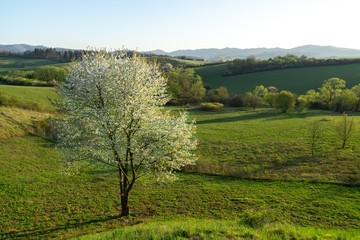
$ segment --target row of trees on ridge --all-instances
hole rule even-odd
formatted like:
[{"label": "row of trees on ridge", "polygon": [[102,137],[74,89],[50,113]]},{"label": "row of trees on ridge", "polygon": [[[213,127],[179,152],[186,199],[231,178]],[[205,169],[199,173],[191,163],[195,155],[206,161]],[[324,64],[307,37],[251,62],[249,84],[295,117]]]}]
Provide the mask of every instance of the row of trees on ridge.
[{"label": "row of trees on ridge", "polygon": [[264,60],[259,60],[254,56],[250,56],[245,59],[236,59],[228,63],[228,70],[224,74],[224,76],[228,76],[240,74],[250,73],[263,71],[276,70],[282,69],[303,67],[318,66],[322,66],[337,65],[355,63],[360,63],[360,58],[328,59],[309,58],[304,55],[299,57],[293,54],[289,54],[284,56],[278,56]]}]

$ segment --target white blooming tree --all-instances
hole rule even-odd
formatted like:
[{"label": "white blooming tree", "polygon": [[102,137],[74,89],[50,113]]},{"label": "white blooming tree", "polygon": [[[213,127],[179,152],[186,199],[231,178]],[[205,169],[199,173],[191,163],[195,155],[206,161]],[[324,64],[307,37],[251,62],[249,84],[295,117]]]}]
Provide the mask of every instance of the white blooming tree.
[{"label": "white blooming tree", "polygon": [[72,66],[65,85],[59,89],[63,99],[63,104],[66,115],[60,130],[60,145],[65,151],[67,158],[70,162],[88,160],[107,164],[116,168],[119,180],[119,189],[121,204],[121,216],[129,215],[128,199],[129,193],[137,179],[145,174],[151,173],[158,178],[171,176],[174,171],[184,166],[195,162],[196,139],[193,137],[195,128],[194,123],[187,123],[187,116],[185,112],[175,116],[162,107],[169,100],[166,90],[167,81],[155,65],[150,65],[140,58],[136,57],[128,57],[120,53],[116,54],[101,50],[90,52],[83,56],[82,60]]}]

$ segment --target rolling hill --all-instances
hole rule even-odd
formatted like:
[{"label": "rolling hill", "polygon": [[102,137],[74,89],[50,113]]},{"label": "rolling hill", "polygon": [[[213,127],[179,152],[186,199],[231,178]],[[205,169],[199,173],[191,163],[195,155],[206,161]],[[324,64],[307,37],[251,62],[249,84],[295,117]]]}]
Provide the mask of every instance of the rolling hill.
[{"label": "rolling hill", "polygon": [[206,60],[211,60],[216,61],[221,59],[228,60],[236,58],[245,58],[249,56],[254,56],[260,59],[266,59],[271,58],[277,56],[282,56],[288,54],[293,54],[298,56],[305,55],[308,57],[321,58],[347,58],[360,57],[360,50],[355,49],[341,48],[330,46],[306,45],[289,49],[279,48],[253,48],[249,49],[229,48],[218,49],[216,48],[201,49],[191,50],[179,50],[171,52],[165,52],[161,50],[150,51],[150,53],[173,56],[190,56],[202,58]]},{"label": "rolling hill", "polygon": [[46,47],[42,45],[38,45],[34,46],[34,45],[23,44],[19,44],[3,45],[0,44],[0,52],[2,51],[18,53],[22,53],[26,51],[32,51],[36,48],[46,48]]},{"label": "rolling hill", "polygon": [[319,88],[323,82],[323,81],[332,77],[339,77],[347,81],[347,87],[351,87],[360,83],[360,64],[352,64],[332,66],[307,67],[261,72],[224,77],[223,74],[227,69],[227,64],[222,64],[220,65],[207,66],[195,68],[196,73],[202,77],[204,83],[212,88],[217,88],[221,86],[227,87],[230,93],[233,94],[240,95],[248,91],[252,91],[257,85],[271,86],[275,86],[280,90],[289,90],[297,94],[304,94],[307,90]]},{"label": "rolling hill", "polygon": [[[236,58],[245,58],[249,56],[254,56],[260,59],[266,59],[278,56],[283,56],[287,54],[293,54],[299,56],[304,55],[308,57],[321,58],[349,58],[360,57],[360,50],[357,49],[343,48],[331,46],[307,45],[297,47],[288,49],[282,48],[251,48],[247,49],[235,48],[222,48],[224,49],[213,48],[195,49],[179,50],[168,52],[158,49],[152,51],[148,51],[145,53],[150,53],[158,55],[167,55],[172,57],[183,56],[188,56],[200,58],[210,61],[229,60]],[[36,48],[47,48],[46,46],[40,45],[17,44],[1,45],[0,43],[0,52],[3,51],[18,53],[22,53],[26,51],[32,51]],[[68,50],[67,48],[55,48],[59,51]]]}]

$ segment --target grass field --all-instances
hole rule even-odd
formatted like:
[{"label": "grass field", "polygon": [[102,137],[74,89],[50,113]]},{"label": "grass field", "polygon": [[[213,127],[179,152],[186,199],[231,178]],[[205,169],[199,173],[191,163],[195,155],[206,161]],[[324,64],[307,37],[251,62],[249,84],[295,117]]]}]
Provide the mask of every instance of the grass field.
[{"label": "grass field", "polygon": [[[220,112],[207,112],[196,109],[189,110],[190,117],[196,119],[199,161],[196,166],[186,168],[178,174],[179,179],[174,182],[157,182],[148,178],[139,179],[130,195],[130,218],[118,219],[119,205],[116,173],[110,168],[85,165],[77,174],[69,175],[55,144],[32,133],[34,122],[46,119],[54,113],[30,111],[14,108],[0,107],[0,239],[47,239],[51,238],[98,239],[360,239],[360,128],[345,149],[340,149],[340,143],[334,132],[334,124],[342,117],[331,112],[313,110],[283,114],[274,109],[265,108],[254,110],[234,108],[226,108]],[[0,84],[0,91],[24,100],[38,102],[50,108],[47,97],[57,97],[52,88],[7,86]],[[320,120],[323,128],[322,134],[316,149],[315,157],[311,156],[306,128],[313,120]],[[360,114],[349,113],[360,125]]]},{"label": "grass field", "polygon": [[182,63],[184,63],[190,66],[195,66],[193,67],[199,66],[210,63],[211,62],[205,61],[193,60],[189,60],[176,58],[172,58],[172,59]]},{"label": "grass field", "polygon": [[209,84],[213,89],[222,86],[226,86],[231,94],[235,94],[240,95],[247,91],[251,91],[258,85],[271,86],[275,86],[281,90],[289,90],[298,94],[303,94],[310,89],[318,89],[321,85],[323,81],[332,77],[339,77],[346,80],[348,88],[360,83],[360,64],[354,64],[334,66],[312,67],[281,70],[261,72],[248,74],[244,74],[226,77],[221,76],[227,69],[227,64],[220,65],[201,67],[195,69],[196,73],[202,77],[205,84]]},{"label": "grass field", "polygon": [[197,219],[187,219],[183,219],[168,221],[156,221],[148,223],[136,225],[129,227],[97,234],[93,234],[80,237],[73,238],[73,240],[102,240],[129,239],[146,240],[151,239],[155,240],[166,239],[210,239],[217,240],[240,239],[263,239],[261,240],[275,239],[354,239],[352,240],[360,239],[360,231],[356,230],[352,231],[322,229],[307,227],[298,227],[287,224],[268,224],[261,226],[252,227],[247,225],[240,221]]},{"label": "grass field", "polygon": [[[0,137],[0,199],[0,239],[32,239],[65,238],[126,227],[99,235],[84,236],[85,239],[127,239],[136,236],[142,239],[224,239],[357,239],[360,227],[360,200],[358,146],[359,137],[353,139],[345,150],[339,151],[329,124],[326,128],[317,159],[309,159],[303,130],[305,122],[315,119],[331,120],[338,117],[328,112],[314,111],[303,113],[281,114],[274,110],[264,109],[253,111],[241,111],[237,109],[227,109],[223,112],[211,113],[195,110],[190,111],[191,117],[197,118],[197,135],[199,139],[199,171],[218,173],[214,175],[182,172],[178,174],[179,179],[172,183],[161,183],[144,178],[139,180],[130,196],[131,217],[123,220],[118,219],[117,176],[111,169],[86,166],[77,174],[69,176],[53,143],[39,137],[22,134]],[[15,119],[26,126],[35,118],[41,117],[30,111],[1,108],[0,110],[10,116],[24,116]],[[233,170],[226,172],[218,164]],[[332,155],[330,160],[320,157]],[[324,183],[319,182],[336,182],[342,184]],[[274,160],[273,156],[282,157]],[[299,155],[305,158],[294,158]],[[238,175],[233,177],[225,175]]]},{"label": "grass field", "polygon": [[38,103],[40,107],[46,111],[50,111],[50,112],[55,110],[55,108],[51,103],[49,99],[56,99],[58,98],[54,88],[48,87],[41,87],[23,86],[1,85],[0,83],[0,93],[17,98],[18,99],[30,102],[34,102]]},{"label": "grass field", "polygon": [[[227,108],[224,112],[216,113],[206,112],[194,109],[190,111],[192,117],[196,119],[197,125],[197,135],[199,139],[198,153],[199,159],[198,165],[192,169],[198,172],[222,174],[248,178],[319,181],[324,182],[360,183],[360,132],[358,128],[355,136],[349,140],[348,145],[345,149],[340,149],[341,143],[334,130],[336,122],[340,120],[341,116],[328,111],[313,110],[300,113],[295,112],[287,114],[283,114],[276,110],[267,108],[255,110],[243,110]],[[314,159],[311,155],[309,133],[306,128],[315,120],[321,120],[322,133],[316,148]],[[354,119],[360,125],[360,114],[355,114]]]},{"label": "grass field", "polygon": [[[264,181],[243,180],[236,178],[195,174],[179,174],[179,180],[172,183],[160,183],[145,179],[139,180],[130,197],[131,217],[122,221],[118,219],[117,181],[115,173],[106,169],[96,170],[89,167],[78,174],[69,176],[64,174],[65,168],[59,159],[59,155],[50,143],[37,137],[19,137],[0,141],[0,151],[2,152],[0,182],[1,193],[0,212],[0,238],[33,239],[59,237],[63,238],[115,228],[121,225],[130,225],[141,223],[146,231],[158,231],[156,221],[163,220],[169,229],[176,229],[171,223],[183,218],[232,220],[228,229],[238,226],[235,235],[240,234],[275,231],[278,225],[289,224],[297,234],[302,233],[302,228],[324,228],[331,232],[349,233],[360,228],[360,188],[356,186],[347,186],[302,182]],[[193,234],[189,222],[184,231]],[[222,234],[223,230],[215,228],[213,234]],[[198,228],[206,227],[198,224]]]},{"label": "grass field", "polygon": [[47,65],[59,64],[59,62],[45,59],[32,59],[13,57],[0,57],[0,74],[3,75],[12,70],[28,70],[32,69],[36,67]]}]

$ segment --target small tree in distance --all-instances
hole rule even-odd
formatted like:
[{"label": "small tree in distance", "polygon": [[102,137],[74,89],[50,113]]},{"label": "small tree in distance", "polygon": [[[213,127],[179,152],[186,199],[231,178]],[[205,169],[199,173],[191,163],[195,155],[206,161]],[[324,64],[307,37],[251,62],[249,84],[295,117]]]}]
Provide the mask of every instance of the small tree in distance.
[{"label": "small tree in distance", "polygon": [[208,91],[207,95],[207,99],[211,102],[219,102],[223,104],[227,103],[229,99],[229,95],[228,91],[226,87],[220,87],[216,89],[212,89]]},{"label": "small tree in distance", "polygon": [[281,110],[284,114],[285,113],[292,110],[295,107],[296,99],[295,95],[288,91],[281,91],[276,97],[274,101],[274,107]]},{"label": "small tree in distance", "polygon": [[262,102],[263,102],[262,98],[256,95],[251,92],[246,92],[243,96],[242,100],[244,105],[244,106],[248,107],[252,107],[254,110],[255,108],[261,106]]},{"label": "small tree in distance", "polygon": [[342,144],[341,145],[344,150],[345,147],[347,142],[354,134],[356,130],[356,121],[355,123],[354,119],[349,119],[347,115],[348,114],[343,113],[341,120],[337,121],[335,126],[335,130]]},{"label": "small tree in distance", "polygon": [[322,132],[321,122],[320,120],[316,120],[308,124],[308,129],[309,135],[311,142],[311,152],[313,158],[315,155],[315,151],[316,145],[320,137]]},{"label": "small tree in distance", "polygon": [[130,58],[119,53],[113,54],[101,50],[87,53],[80,62],[75,63],[71,68],[65,85],[59,89],[63,99],[63,104],[67,114],[64,120],[60,125],[60,145],[70,162],[85,160],[106,164],[116,169],[119,181],[119,191],[121,203],[121,216],[129,216],[128,202],[129,194],[136,180],[143,175],[151,173],[157,178],[166,178],[171,177],[173,172],[188,164],[193,164],[196,159],[194,152],[196,148],[196,140],[193,136],[194,128],[193,123],[187,123],[187,113],[182,113],[178,116],[172,116],[169,111],[165,111],[163,107],[169,99],[166,93],[166,80],[156,66],[148,64],[136,56]]}]

